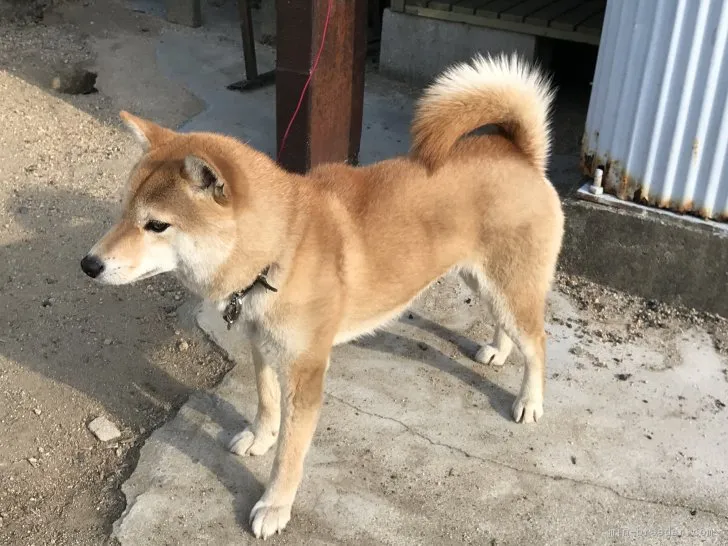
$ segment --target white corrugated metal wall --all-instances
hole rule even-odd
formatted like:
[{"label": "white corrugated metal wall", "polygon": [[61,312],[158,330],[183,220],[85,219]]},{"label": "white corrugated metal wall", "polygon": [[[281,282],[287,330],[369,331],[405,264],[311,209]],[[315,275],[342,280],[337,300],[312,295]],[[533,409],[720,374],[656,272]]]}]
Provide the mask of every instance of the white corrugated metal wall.
[{"label": "white corrugated metal wall", "polygon": [[604,166],[604,190],[624,199],[728,222],[728,71],[728,0],[608,0],[582,148],[582,163],[586,173],[592,175],[597,166]]}]

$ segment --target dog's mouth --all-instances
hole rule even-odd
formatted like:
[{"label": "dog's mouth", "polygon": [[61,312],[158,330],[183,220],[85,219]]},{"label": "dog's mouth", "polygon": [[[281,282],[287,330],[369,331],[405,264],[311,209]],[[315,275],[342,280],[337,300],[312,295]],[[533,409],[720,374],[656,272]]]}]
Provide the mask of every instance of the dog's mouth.
[{"label": "dog's mouth", "polygon": [[162,269],[158,268],[144,274],[132,281],[130,282],[137,282],[151,278],[164,272]]},{"label": "dog's mouth", "polygon": [[151,278],[164,272],[164,269],[156,268],[137,277],[130,279],[126,279],[119,275],[121,269],[113,269],[105,272],[94,280],[100,284],[115,285],[123,285],[132,284]]}]

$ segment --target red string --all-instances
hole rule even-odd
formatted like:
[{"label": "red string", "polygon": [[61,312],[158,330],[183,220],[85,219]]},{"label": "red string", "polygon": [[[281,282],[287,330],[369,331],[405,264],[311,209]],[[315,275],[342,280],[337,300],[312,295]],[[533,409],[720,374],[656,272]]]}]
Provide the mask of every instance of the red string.
[{"label": "red string", "polygon": [[322,33],[321,43],[314,61],[310,70],[309,75],[304,85],[297,105],[282,138],[277,158],[279,161],[284,148],[292,126],[300,110],[308,88],[319,63],[324,46],[330,19],[332,4],[333,0],[328,0],[327,12]]}]

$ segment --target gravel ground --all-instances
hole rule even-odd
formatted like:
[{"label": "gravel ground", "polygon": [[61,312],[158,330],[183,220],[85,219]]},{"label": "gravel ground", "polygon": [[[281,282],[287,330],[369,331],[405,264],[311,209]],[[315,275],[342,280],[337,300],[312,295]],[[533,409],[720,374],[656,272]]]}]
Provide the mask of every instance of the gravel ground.
[{"label": "gravel ground", "polygon": [[[125,507],[119,486],[136,463],[139,447],[151,431],[167,420],[192,391],[213,386],[232,366],[185,318],[190,305],[181,287],[170,278],[156,279],[130,287],[98,288],[81,274],[78,261],[113,219],[124,179],[139,150],[119,124],[113,98],[103,94],[63,95],[49,90],[53,77],[70,66],[90,66],[93,62],[88,35],[62,17],[48,14],[42,22],[0,20],[0,163],[3,172],[0,187],[0,544],[100,544],[106,542],[110,525]],[[571,324],[587,341],[593,336],[618,344],[643,335],[658,339],[667,330],[678,330],[697,325],[708,331],[720,353],[728,353],[728,323],[723,318],[625,295],[574,277],[559,274],[556,288],[569,296],[591,319]],[[88,431],[87,424],[99,415],[109,418],[121,431],[120,438],[103,444]],[[126,12],[107,17],[115,25],[131,20],[140,36],[148,37],[158,31],[151,17],[139,26],[137,15]],[[564,320],[551,312],[550,321]],[[594,363],[617,368],[619,363]]]},{"label": "gravel ground", "polygon": [[[581,331],[585,337],[592,336],[616,344],[620,344],[644,337],[669,338],[670,333],[683,331],[693,327],[698,327],[706,331],[710,336],[718,353],[722,355],[728,355],[728,320],[718,315],[685,307],[671,306],[661,302],[630,295],[588,281],[579,277],[558,273],[556,281],[557,289],[572,299],[579,310],[587,311],[593,322],[571,325]],[[551,321],[558,322],[560,317],[551,317]]]}]

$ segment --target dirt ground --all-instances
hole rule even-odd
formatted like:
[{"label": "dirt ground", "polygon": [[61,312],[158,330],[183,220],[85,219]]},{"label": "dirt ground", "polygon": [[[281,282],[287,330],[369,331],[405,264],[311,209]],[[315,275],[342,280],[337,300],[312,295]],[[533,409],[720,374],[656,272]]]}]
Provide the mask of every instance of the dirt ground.
[{"label": "dirt ground", "polygon": [[[102,93],[72,96],[58,94],[48,88],[53,75],[78,62],[92,62],[87,36],[57,11],[43,21],[0,22],[0,283],[0,544],[101,544],[106,540],[111,523],[125,507],[119,486],[134,465],[140,445],[194,390],[214,385],[232,365],[183,318],[187,296],[171,278],[157,279],[133,287],[103,288],[95,286],[81,273],[78,262],[113,218],[129,167],[141,151],[118,123],[116,105]],[[87,424],[100,414],[109,417],[122,431],[120,440],[101,444],[87,429]],[[153,19],[140,31],[137,15],[127,12],[125,22],[142,35],[153,29]]]},{"label": "dirt ground", "polygon": [[[39,17],[0,21],[0,329],[0,544],[105,544],[111,525],[126,505],[119,487],[136,463],[139,448],[152,431],[166,421],[194,390],[214,386],[232,366],[215,346],[206,340],[188,319],[193,302],[172,278],[155,279],[129,287],[96,287],[80,272],[78,261],[110,223],[118,206],[122,185],[139,149],[118,123],[118,99],[103,91],[84,95],[63,95],[49,89],[53,76],[78,63],[90,66],[94,62],[89,42],[99,35],[118,34],[121,39],[135,38],[141,47],[158,34],[162,22],[114,2],[69,2]],[[661,331],[698,325],[708,331],[720,352],[728,353],[728,324],[722,318],[627,296],[572,277],[560,276],[557,287],[590,313],[593,322],[573,326],[617,344],[637,335],[659,336]],[[123,432],[119,441],[100,443],[86,427],[98,415],[108,416]],[[177,115],[157,120],[174,125],[193,115],[199,105],[181,89],[170,89],[170,99],[178,104]],[[132,67],[120,67],[118,78],[133,74]],[[143,104],[142,92],[134,99]]]}]

